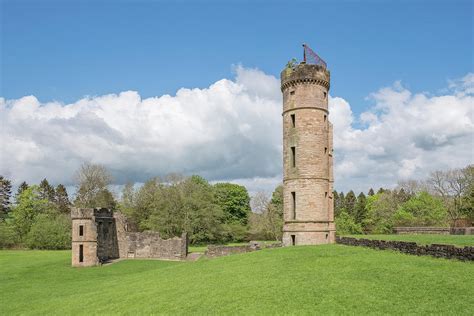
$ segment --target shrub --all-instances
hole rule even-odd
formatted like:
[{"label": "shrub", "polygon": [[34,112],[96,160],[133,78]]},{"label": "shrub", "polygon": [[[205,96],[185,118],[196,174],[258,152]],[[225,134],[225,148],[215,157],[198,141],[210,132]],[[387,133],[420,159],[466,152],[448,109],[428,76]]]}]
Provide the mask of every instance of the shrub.
[{"label": "shrub", "polygon": [[37,216],[35,223],[31,227],[26,239],[26,244],[29,248],[36,249],[70,249],[71,245],[71,224],[69,218],[65,215],[54,215],[41,214]]},{"label": "shrub", "polygon": [[0,222],[0,248],[10,248],[14,246],[18,243],[18,237],[13,227],[10,225],[4,222]]},{"label": "shrub", "polygon": [[348,214],[346,212],[342,212],[335,220],[336,224],[336,230],[339,235],[352,234],[361,234],[363,233],[361,225],[355,222],[353,218]]}]

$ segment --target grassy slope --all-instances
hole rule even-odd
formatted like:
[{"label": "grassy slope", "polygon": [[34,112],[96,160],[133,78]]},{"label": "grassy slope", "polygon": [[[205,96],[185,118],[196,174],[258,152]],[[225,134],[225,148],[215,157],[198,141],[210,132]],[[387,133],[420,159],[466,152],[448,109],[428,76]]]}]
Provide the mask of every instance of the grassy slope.
[{"label": "grassy slope", "polygon": [[294,247],[264,250],[246,254],[183,263],[148,260],[129,260],[102,267],[75,269],[70,267],[70,251],[0,251],[0,306],[3,314],[76,314],[119,313],[135,314],[154,313],[195,313],[286,314],[291,313],[304,314],[327,313],[336,314],[392,314],[417,313],[474,314],[474,264],[427,257],[409,256],[393,252],[338,245],[327,245],[312,247]]},{"label": "grassy slope", "polygon": [[460,246],[474,246],[474,235],[447,235],[425,234],[421,234],[417,235],[350,235],[345,237],[364,238],[369,239],[390,240],[405,241],[409,241],[416,242],[420,244],[448,244]]}]

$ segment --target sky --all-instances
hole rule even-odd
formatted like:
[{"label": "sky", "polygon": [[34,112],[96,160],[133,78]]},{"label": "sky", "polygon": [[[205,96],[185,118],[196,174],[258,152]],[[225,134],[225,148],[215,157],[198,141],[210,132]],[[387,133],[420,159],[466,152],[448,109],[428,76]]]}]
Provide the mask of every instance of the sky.
[{"label": "sky", "polygon": [[365,191],[372,187],[392,187],[403,179],[425,179],[433,170],[463,167],[474,162],[473,73],[473,1],[209,1],[18,1],[1,0],[1,22],[0,89],[1,139],[0,173],[12,179],[15,184],[25,181],[35,184],[45,177],[55,184],[72,185],[74,172],[83,161],[105,164],[113,172],[116,186],[132,181],[140,183],[152,177],[174,172],[202,175],[212,181],[231,181],[246,185],[251,192],[262,190],[269,192],[281,181],[281,93],[279,89],[279,73],[291,58],[302,58],[301,43],[306,42],[326,61],[331,72],[330,117],[335,126],[335,189]]}]

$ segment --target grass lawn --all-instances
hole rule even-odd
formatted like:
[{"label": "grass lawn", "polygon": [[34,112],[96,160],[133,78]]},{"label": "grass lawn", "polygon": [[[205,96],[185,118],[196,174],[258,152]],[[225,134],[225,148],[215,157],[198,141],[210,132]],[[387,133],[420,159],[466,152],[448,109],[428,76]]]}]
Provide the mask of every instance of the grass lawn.
[{"label": "grass lawn", "polygon": [[70,251],[0,251],[0,309],[2,315],[21,314],[146,314],[154,313],[175,314],[309,314],[418,314],[441,314],[474,315],[474,264],[458,261],[405,255],[400,253],[339,245],[322,245],[269,249],[250,253],[212,259],[204,259],[194,262],[171,262],[152,260],[127,260],[101,267],[87,268],[70,268]]},{"label": "grass lawn", "polygon": [[344,237],[349,237],[370,239],[387,240],[406,241],[415,242],[419,244],[447,244],[459,246],[474,246],[474,235],[449,235],[429,234],[407,235],[348,235]]}]

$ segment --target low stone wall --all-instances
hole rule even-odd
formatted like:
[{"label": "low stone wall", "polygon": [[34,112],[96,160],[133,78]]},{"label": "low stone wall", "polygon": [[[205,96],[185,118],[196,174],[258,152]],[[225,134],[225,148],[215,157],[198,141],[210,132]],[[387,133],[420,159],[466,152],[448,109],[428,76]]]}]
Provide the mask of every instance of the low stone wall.
[{"label": "low stone wall", "polygon": [[419,245],[414,242],[395,241],[375,240],[353,238],[349,237],[336,237],[336,243],[351,246],[361,246],[379,249],[386,249],[395,250],[404,253],[414,255],[427,255],[439,258],[456,259],[467,261],[474,261],[474,246],[466,246],[462,248],[451,245],[438,244],[424,245]]},{"label": "low stone wall", "polygon": [[393,230],[396,234],[441,234],[446,235],[450,234],[450,228],[446,227],[394,227]]},{"label": "low stone wall", "polygon": [[450,230],[450,234],[453,235],[474,235],[474,227],[452,227]]},{"label": "low stone wall", "polygon": [[282,243],[276,243],[266,244],[258,242],[251,241],[246,245],[237,246],[215,245],[209,245],[205,253],[206,256],[211,258],[216,257],[225,256],[233,254],[245,253],[259,250],[264,249],[282,247]]},{"label": "low stone wall", "polygon": [[252,247],[249,245],[235,246],[213,245],[209,245],[205,253],[206,257],[217,257],[230,255],[232,254],[245,253],[253,251],[256,251],[257,249]]},{"label": "low stone wall", "polygon": [[126,253],[126,258],[151,258],[173,260],[182,260],[186,259],[187,253],[187,235],[183,234],[181,238],[175,237],[168,239],[162,239],[158,232],[126,232],[125,235],[126,240],[125,244],[127,248]]}]

